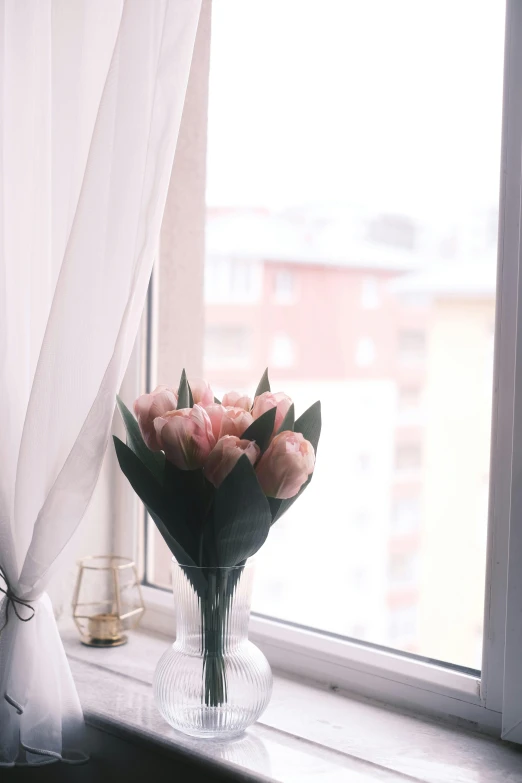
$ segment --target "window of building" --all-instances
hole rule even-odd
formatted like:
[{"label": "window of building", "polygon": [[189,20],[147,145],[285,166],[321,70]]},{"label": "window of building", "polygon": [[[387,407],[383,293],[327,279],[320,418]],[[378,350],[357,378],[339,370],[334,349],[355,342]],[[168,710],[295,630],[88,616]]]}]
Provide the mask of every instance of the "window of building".
[{"label": "window of building", "polygon": [[361,337],[357,342],[355,359],[356,363],[359,367],[369,367],[374,363],[376,354],[376,348],[375,341],[369,337]]},{"label": "window of building", "polygon": [[420,496],[416,495],[396,498],[393,503],[391,521],[392,524],[391,529],[394,536],[410,535],[419,531],[421,523],[421,501]]},{"label": "window of building", "polygon": [[270,357],[270,365],[276,368],[288,368],[294,366],[295,362],[295,351],[293,342],[289,335],[281,333],[282,334],[276,334],[273,339]]},{"label": "window of building", "polygon": [[404,364],[417,364],[421,363],[425,360],[426,348],[426,332],[412,329],[399,332],[398,339],[398,353],[400,362]]},{"label": "window of building", "polygon": [[400,386],[398,394],[398,406],[399,412],[404,413],[415,411],[419,409],[421,403],[422,391],[420,387],[416,386]]},{"label": "window of building", "polygon": [[262,290],[263,268],[261,262],[248,258],[244,259],[214,256],[208,256],[205,263],[205,301],[209,304],[233,304],[243,305],[258,302],[261,298]]},{"label": "window of building", "polygon": [[418,587],[419,579],[419,556],[417,551],[412,552],[397,552],[390,555],[388,567],[388,581],[390,590],[400,590]]},{"label": "window of building", "polygon": [[416,640],[418,632],[418,608],[414,605],[412,606],[403,606],[393,609],[391,613],[389,629],[390,636],[393,640],[395,645],[399,645],[403,647],[407,647]]},{"label": "window of building", "polygon": [[277,304],[292,304],[296,298],[296,276],[294,271],[284,269],[275,271],[274,284],[274,299]]},{"label": "window of building", "polygon": [[403,426],[414,426],[422,423],[423,407],[422,409],[423,390],[421,386],[404,386],[400,385],[398,389],[397,404],[397,424]]},{"label": "window of building", "polygon": [[364,277],[361,283],[361,305],[363,309],[370,309],[370,310],[379,308],[381,301],[381,295],[379,281],[377,277]]},{"label": "window of building", "polygon": [[422,466],[422,448],[421,444],[417,442],[411,443],[402,443],[397,445],[395,455],[395,467],[398,472],[403,472],[418,471]]}]

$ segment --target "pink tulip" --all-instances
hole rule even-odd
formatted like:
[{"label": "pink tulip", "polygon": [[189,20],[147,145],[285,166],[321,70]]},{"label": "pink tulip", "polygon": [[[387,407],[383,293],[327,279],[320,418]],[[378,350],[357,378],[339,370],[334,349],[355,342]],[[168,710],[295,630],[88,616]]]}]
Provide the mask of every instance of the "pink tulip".
[{"label": "pink tulip", "polygon": [[154,419],[168,412],[176,409],[178,396],[174,390],[164,385],[160,385],[151,393],[142,395],[135,400],[134,405],[134,409],[143,438],[148,448],[154,451],[159,451],[161,448],[157,439],[154,424]]},{"label": "pink tulip", "polygon": [[220,436],[222,420],[225,413],[225,408],[222,404],[214,403],[210,405],[205,407],[205,409],[211,421],[213,434],[217,442]]},{"label": "pink tulip", "polygon": [[265,494],[270,497],[281,499],[288,499],[295,496],[313,471],[315,462],[315,455],[313,447],[299,432],[283,431],[273,439],[267,450],[262,457],[256,469],[257,478]]},{"label": "pink tulip", "polygon": [[253,466],[255,464],[260,452],[259,447],[253,441],[241,440],[236,436],[226,435],[219,439],[216,445],[210,454],[204,466],[204,472],[207,479],[217,488],[233,468],[241,456],[245,454]]},{"label": "pink tulip", "polygon": [[205,408],[212,424],[212,429],[214,436],[217,440],[225,435],[234,435],[240,438],[253,421],[253,416],[242,408],[237,407],[226,407],[220,404],[214,404]]},{"label": "pink tulip", "polygon": [[212,427],[210,419],[204,408],[197,404],[192,408],[186,408],[166,413],[165,415],[154,420],[157,439],[161,449],[163,449],[168,460],[182,470],[192,470],[202,467],[205,461],[216,444],[216,440],[212,432]]},{"label": "pink tulip", "polygon": [[242,395],[236,391],[232,391],[225,394],[222,400],[222,404],[227,407],[231,407],[242,408],[246,411],[250,412],[252,407],[252,401],[250,397],[246,395]]},{"label": "pink tulip", "polygon": [[241,407],[226,407],[221,423],[220,437],[227,435],[234,435],[240,438],[252,423],[253,419],[252,415]]},{"label": "pink tulip", "polygon": [[252,413],[254,419],[256,419],[269,410],[275,407],[277,408],[274,427],[274,434],[278,431],[292,403],[291,397],[281,392],[278,393],[266,392],[255,398]]},{"label": "pink tulip", "polygon": [[188,380],[192,393],[194,404],[199,404],[206,407],[214,403],[214,394],[210,386],[205,380],[195,378],[197,379]]}]

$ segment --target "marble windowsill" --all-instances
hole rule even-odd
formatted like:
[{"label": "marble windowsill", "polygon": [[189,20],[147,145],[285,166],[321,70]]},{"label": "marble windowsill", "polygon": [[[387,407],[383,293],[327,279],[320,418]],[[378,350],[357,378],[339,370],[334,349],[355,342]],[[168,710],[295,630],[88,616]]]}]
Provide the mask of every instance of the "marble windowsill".
[{"label": "marble windowsill", "polygon": [[367,783],[378,781],[405,783],[409,780],[433,783],[522,783],[522,748],[481,735],[434,721],[401,713],[370,701],[338,693],[276,675],[272,700],[261,720],[247,731],[243,738],[229,742],[205,741],[190,738],[176,732],[165,723],[154,706],[151,685],[155,665],[168,644],[168,640],[148,633],[133,633],[127,646],[106,650],[89,648],[80,644],[75,629],[68,624],[60,629],[87,721],[93,725],[112,731],[125,728],[126,734],[164,749],[174,749],[190,758],[217,765],[229,771],[232,779],[305,783],[309,781]]}]

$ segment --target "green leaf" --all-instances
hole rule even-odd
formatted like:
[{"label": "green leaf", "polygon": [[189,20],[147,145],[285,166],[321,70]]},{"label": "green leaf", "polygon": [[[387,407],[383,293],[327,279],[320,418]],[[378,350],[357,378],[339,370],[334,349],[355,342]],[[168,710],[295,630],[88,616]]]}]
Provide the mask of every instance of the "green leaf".
[{"label": "green leaf", "polygon": [[266,368],[255,392],[255,397],[259,396],[264,393],[271,391],[270,384],[268,376],[268,368]]},{"label": "green leaf", "polygon": [[154,452],[150,450],[144,441],[137,421],[133,415],[125,405],[119,396],[117,396],[117,402],[127,433],[127,444],[141,461],[155,477],[158,481],[162,481],[165,461],[165,455],[161,452]]},{"label": "green leaf", "polygon": [[273,433],[276,413],[277,409],[274,407],[264,413],[255,420],[253,422],[241,436],[241,439],[255,441],[261,451],[264,452],[268,446]]},{"label": "green leaf", "polygon": [[321,404],[318,400],[295,421],[294,432],[300,432],[312,445],[316,454],[318,446],[321,430]]},{"label": "green leaf", "polygon": [[178,543],[175,538],[171,535],[168,529],[163,522],[152,510],[145,506],[149,515],[155,524],[172,554],[181,567],[192,584],[197,593],[201,596],[205,595],[207,588],[206,578],[197,565]]},{"label": "green leaf", "polygon": [[[198,545],[196,537],[180,513],[177,505],[164,487],[158,482],[133,451],[118,438],[113,436],[117,456],[121,470],[127,478],[133,489],[140,498],[157,524],[157,518],[161,521],[162,525],[158,527],[174,555],[178,558],[170,539],[174,540],[177,549],[189,556],[191,564],[197,562]],[[169,541],[165,536],[164,530],[169,532]]]},{"label": "green leaf", "polygon": [[217,404],[222,404],[220,400],[215,396],[214,397],[214,403]]},{"label": "green leaf", "polygon": [[185,369],[183,369],[178,390],[178,400],[177,409],[192,408],[194,404],[192,393],[188,382],[186,374]]},{"label": "green leaf", "polygon": [[256,553],[266,540],[271,524],[271,516],[269,504],[259,484],[253,467],[247,457],[243,455],[216,491],[214,501],[212,525],[219,567],[238,565]]},{"label": "green leaf", "polygon": [[279,510],[283,501],[279,499],[268,497],[267,499],[270,507],[272,518],[272,525],[276,521]]},{"label": "green leaf", "polygon": [[164,485],[169,498],[169,502],[176,507],[176,512],[182,518],[189,529],[193,531],[195,536],[199,537],[204,525],[208,509],[215,489],[205,478],[201,469],[193,470],[181,470],[166,459],[165,466]]},{"label": "green leaf", "polygon": [[286,414],[280,427],[278,431],[278,434],[284,431],[294,431],[295,413],[295,408],[293,403],[292,403]]}]

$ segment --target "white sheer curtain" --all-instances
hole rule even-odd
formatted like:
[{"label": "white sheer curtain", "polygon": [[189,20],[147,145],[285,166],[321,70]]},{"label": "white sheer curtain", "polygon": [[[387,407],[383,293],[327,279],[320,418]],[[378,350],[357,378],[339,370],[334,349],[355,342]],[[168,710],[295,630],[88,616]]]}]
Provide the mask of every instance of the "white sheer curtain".
[{"label": "white sheer curtain", "polygon": [[[11,765],[16,761],[37,764],[64,758],[77,747],[84,720],[45,589],[58,557],[80,521],[95,486],[109,432],[115,397],[135,338],[156,247],[181,116],[201,0],[0,0],[0,562],[14,595],[31,603],[36,615],[26,623],[16,618],[14,602],[4,599],[0,608],[0,628],[9,609],[9,621],[0,635],[0,764]],[[20,615],[28,617],[31,611],[17,604]]]}]

